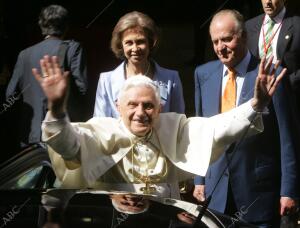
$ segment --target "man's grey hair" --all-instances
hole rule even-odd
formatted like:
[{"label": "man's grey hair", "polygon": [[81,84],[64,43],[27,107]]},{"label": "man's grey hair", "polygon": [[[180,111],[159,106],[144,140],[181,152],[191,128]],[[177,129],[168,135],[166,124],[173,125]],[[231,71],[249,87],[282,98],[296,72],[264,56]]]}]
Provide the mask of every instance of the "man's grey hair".
[{"label": "man's grey hair", "polygon": [[160,91],[158,85],[152,80],[148,77],[140,74],[141,75],[132,76],[128,78],[120,91],[118,97],[118,103],[120,104],[124,98],[125,97],[125,93],[131,88],[136,87],[147,87],[153,90],[154,93],[156,98],[157,103],[160,104]]},{"label": "man's grey hair", "polygon": [[245,26],[244,18],[242,14],[239,11],[231,9],[225,9],[216,13],[213,17],[210,24],[209,28],[209,32],[211,33],[211,29],[212,25],[215,21],[217,19],[221,16],[227,15],[231,15],[233,19],[235,22],[235,32],[241,36],[247,37]]}]

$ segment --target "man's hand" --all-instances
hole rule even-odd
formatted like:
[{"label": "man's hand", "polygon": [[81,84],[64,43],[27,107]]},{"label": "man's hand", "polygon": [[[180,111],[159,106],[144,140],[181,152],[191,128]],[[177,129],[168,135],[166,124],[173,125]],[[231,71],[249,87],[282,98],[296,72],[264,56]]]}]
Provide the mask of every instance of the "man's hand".
[{"label": "man's hand", "polygon": [[296,201],[293,199],[289,197],[281,197],[280,200],[280,214],[281,216],[290,215],[296,212]]},{"label": "man's hand", "polygon": [[254,96],[251,103],[254,110],[258,112],[259,112],[263,111],[270,101],[272,96],[274,93],[276,89],[278,84],[281,80],[286,72],[286,68],[283,69],[277,77],[275,77],[275,74],[280,63],[280,61],[276,61],[276,62],[273,68],[272,67],[272,63],[273,57],[270,57],[266,63],[266,58],[262,58],[259,68],[258,77],[257,75],[254,93]]},{"label": "man's hand", "polygon": [[204,202],[206,200],[205,195],[205,185],[195,185],[195,188],[193,194],[194,198],[195,198],[200,202]]},{"label": "man's hand", "polygon": [[42,76],[35,67],[31,70],[33,74],[41,86],[48,100],[48,107],[52,114],[56,118],[60,118],[64,114],[65,110],[65,103],[67,98],[68,84],[68,77],[69,72],[62,72],[59,66],[58,59],[55,55],[51,58],[48,56],[44,56],[44,58],[40,60],[40,64],[42,72]]}]

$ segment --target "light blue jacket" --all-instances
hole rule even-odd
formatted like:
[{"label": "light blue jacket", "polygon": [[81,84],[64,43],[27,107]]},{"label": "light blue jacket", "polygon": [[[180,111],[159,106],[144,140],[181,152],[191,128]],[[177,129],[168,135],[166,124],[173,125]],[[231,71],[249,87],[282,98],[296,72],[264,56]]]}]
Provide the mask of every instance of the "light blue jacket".
[{"label": "light blue jacket", "polygon": [[[122,62],[117,68],[112,71],[101,73],[98,83],[96,94],[95,104],[94,111],[94,116],[101,117],[109,117],[118,118],[119,114],[116,107],[116,103],[120,89],[121,89],[125,82],[124,67],[125,62]],[[171,112],[184,113],[185,109],[184,97],[183,96],[182,85],[177,71],[171,70],[161,67],[154,61],[155,69],[154,76],[153,80],[157,83],[160,89],[161,100],[162,108],[162,112]]]}]

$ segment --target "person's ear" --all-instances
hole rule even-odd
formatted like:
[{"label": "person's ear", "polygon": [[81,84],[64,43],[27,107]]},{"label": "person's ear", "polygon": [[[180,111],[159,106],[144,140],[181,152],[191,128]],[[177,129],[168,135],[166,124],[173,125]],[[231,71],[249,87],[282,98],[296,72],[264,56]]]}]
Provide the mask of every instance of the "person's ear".
[{"label": "person's ear", "polygon": [[115,102],[116,106],[116,107],[118,111],[120,116],[121,116],[121,108],[119,102],[119,100],[118,100]]}]

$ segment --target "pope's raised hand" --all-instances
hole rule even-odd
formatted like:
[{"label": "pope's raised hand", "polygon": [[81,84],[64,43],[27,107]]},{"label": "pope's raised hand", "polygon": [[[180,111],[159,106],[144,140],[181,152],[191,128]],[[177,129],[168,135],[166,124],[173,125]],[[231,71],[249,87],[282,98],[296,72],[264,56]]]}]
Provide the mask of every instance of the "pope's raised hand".
[{"label": "pope's raised hand", "polygon": [[45,55],[40,61],[41,73],[35,68],[32,69],[32,72],[36,79],[39,83],[43,89],[44,93],[48,100],[48,107],[54,117],[60,117],[65,111],[65,103],[67,98],[68,86],[68,76],[69,72],[63,72],[59,66],[58,59],[56,56],[50,57]]},{"label": "pope's raised hand", "polygon": [[254,96],[252,100],[252,105],[255,111],[263,111],[266,106],[267,106],[276,90],[277,87],[279,83],[282,79],[286,72],[286,68],[283,68],[277,76],[276,75],[276,71],[277,71],[280,64],[280,61],[276,61],[276,62],[273,66],[272,63],[273,57],[270,57],[267,62],[265,58],[264,57],[261,61],[259,68],[258,77],[257,75],[254,93]]}]

